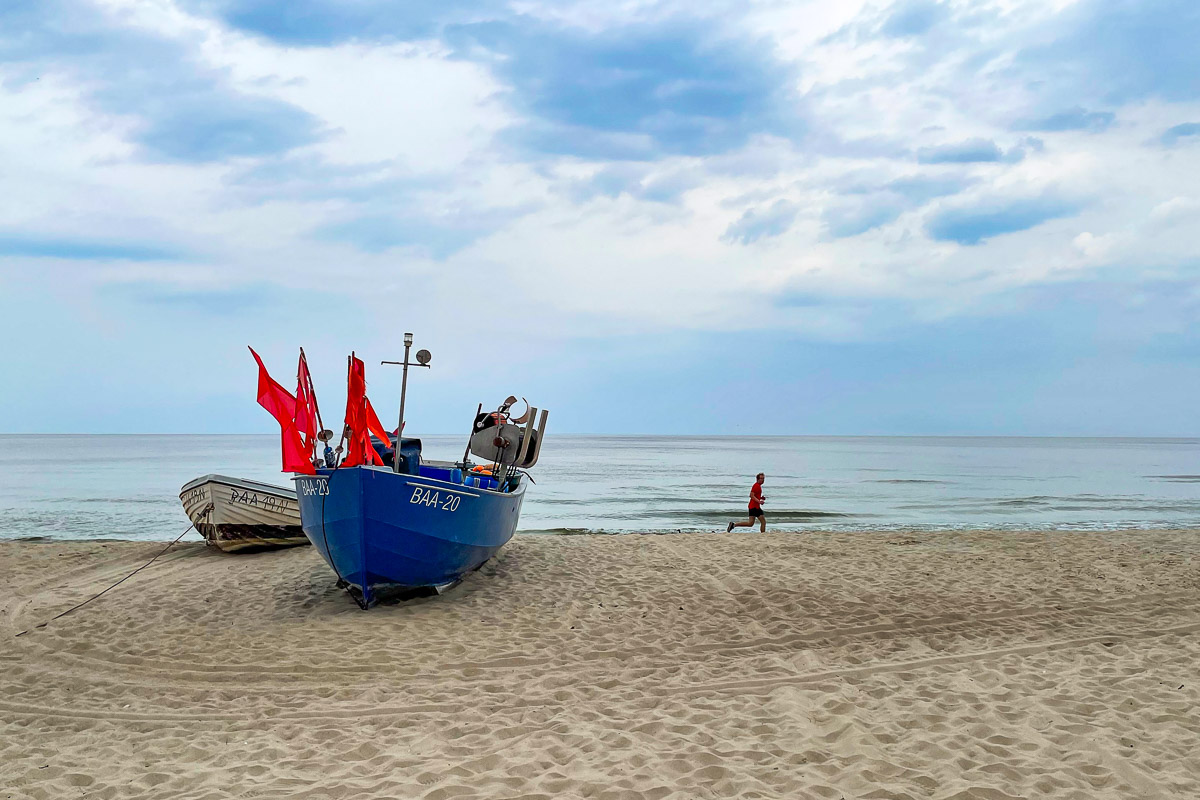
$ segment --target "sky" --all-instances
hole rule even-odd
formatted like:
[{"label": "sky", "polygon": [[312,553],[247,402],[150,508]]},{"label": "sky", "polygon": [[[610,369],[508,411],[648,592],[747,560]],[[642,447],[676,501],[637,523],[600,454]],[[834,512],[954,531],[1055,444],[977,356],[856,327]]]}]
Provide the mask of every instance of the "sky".
[{"label": "sky", "polygon": [[349,351],[365,359],[371,399],[387,420],[398,402],[399,372],[378,362],[400,357],[405,330],[433,353],[432,368],[409,376],[409,432],[466,431],[479,401],[492,407],[511,392],[551,411],[550,433],[1200,436],[1200,5],[1191,0],[902,0],[898,2],[570,2],[451,0],[6,0],[0,13],[0,432],[270,433],[276,424],[255,402],[254,346],[282,384],[293,385],[298,347],[307,351],[325,416],[340,421]]}]

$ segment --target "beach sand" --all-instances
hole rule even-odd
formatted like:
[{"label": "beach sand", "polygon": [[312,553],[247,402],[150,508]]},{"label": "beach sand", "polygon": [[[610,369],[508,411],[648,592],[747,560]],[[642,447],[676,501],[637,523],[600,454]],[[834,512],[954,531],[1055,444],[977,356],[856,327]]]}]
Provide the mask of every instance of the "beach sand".
[{"label": "beach sand", "polygon": [[886,533],[519,536],[494,560],[447,595],[359,611],[311,548],[232,556],[187,543],[94,603],[17,639],[13,636],[108,585],[164,547],[160,542],[6,542],[0,554],[0,798],[550,798],[1197,798],[1200,790],[1200,532],[1040,533]]}]

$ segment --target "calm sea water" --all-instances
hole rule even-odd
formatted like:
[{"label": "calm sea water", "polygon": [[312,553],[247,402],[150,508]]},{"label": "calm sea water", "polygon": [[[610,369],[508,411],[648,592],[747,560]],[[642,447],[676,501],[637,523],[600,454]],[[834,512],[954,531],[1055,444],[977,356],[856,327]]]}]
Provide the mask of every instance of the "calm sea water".
[{"label": "calm sea water", "polygon": [[[548,437],[522,512],[522,532],[722,531],[726,521],[743,516],[754,473],[764,471],[770,529],[1103,528],[1200,527],[1200,439],[961,438],[955,437],[553,437]],[[177,497],[180,485],[197,476],[214,472],[290,485],[279,471],[277,436],[40,436],[0,435],[9,465],[0,475],[0,537],[172,539],[188,526]],[[427,457],[448,460],[462,457],[463,437],[423,436]]]}]

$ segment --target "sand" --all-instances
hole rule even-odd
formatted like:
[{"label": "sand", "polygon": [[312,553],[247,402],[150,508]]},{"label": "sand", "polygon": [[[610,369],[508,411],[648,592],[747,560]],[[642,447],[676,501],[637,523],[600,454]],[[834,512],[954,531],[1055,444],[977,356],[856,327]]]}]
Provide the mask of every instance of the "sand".
[{"label": "sand", "polygon": [[1200,783],[1200,532],[1044,533],[973,532],[520,537],[450,594],[360,612],[311,548],[232,556],[187,543],[90,606],[21,637],[13,635],[74,604],[149,558],[163,544],[7,542],[0,549],[0,798],[554,798],[1197,798]]}]

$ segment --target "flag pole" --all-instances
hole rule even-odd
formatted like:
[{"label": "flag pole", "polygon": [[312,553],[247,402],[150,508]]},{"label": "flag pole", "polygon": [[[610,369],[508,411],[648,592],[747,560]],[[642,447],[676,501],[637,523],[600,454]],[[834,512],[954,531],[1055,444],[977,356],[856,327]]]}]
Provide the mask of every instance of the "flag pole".
[{"label": "flag pole", "polygon": [[[309,380],[308,385],[309,394],[312,399],[314,409],[317,417],[318,425],[318,434],[324,427],[315,394],[315,388],[312,383],[311,378],[311,374],[309,371],[308,376]],[[308,367],[306,356],[302,347],[300,349],[301,357],[304,361],[306,368]]]},{"label": "flag pole", "polygon": [[[344,420],[340,437],[335,453],[340,453],[343,449],[343,445],[346,440],[347,420]],[[354,351],[352,351],[351,355],[347,357],[347,366],[348,382],[354,356]]]},{"label": "flag pole", "polygon": [[431,356],[428,350],[419,350],[416,355],[417,363],[410,363],[409,357],[413,341],[413,333],[405,332],[404,337],[404,358],[402,362],[388,361],[382,361],[381,364],[398,365],[403,365],[402,385],[397,433],[393,456],[393,472],[400,473],[400,448],[404,424],[407,381],[409,366],[424,367],[428,368]]},{"label": "flag pole", "polygon": [[398,424],[393,454],[393,472],[400,473],[400,453],[404,422],[407,379],[409,364],[409,356],[413,340],[413,333],[405,332],[404,337],[404,343],[405,347],[403,363],[402,382]]}]

